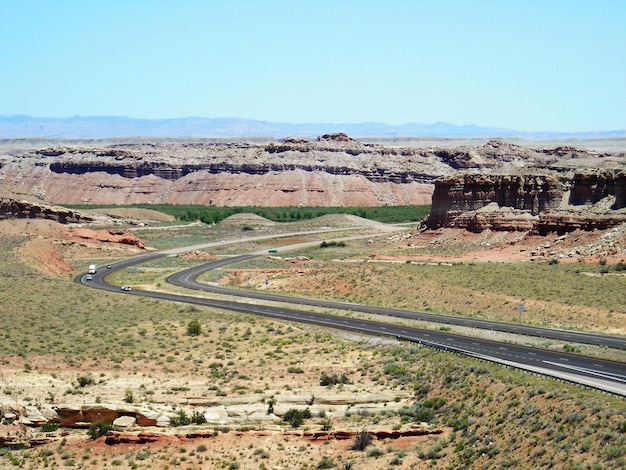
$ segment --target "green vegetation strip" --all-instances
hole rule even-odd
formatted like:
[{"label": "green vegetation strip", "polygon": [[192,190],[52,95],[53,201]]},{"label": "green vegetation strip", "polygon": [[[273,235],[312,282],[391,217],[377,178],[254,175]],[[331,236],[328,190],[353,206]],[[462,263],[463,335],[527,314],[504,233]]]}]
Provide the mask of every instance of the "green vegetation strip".
[{"label": "green vegetation strip", "polygon": [[192,221],[199,220],[205,223],[218,223],[228,217],[238,213],[253,213],[257,215],[276,222],[286,222],[311,219],[331,214],[349,214],[384,223],[418,222],[430,214],[431,205],[388,206],[380,207],[259,207],[255,206],[243,207],[225,207],[194,205],[144,204],[125,205],[67,205],[68,208],[84,210],[112,208],[138,208],[155,210],[175,217],[181,221]]}]

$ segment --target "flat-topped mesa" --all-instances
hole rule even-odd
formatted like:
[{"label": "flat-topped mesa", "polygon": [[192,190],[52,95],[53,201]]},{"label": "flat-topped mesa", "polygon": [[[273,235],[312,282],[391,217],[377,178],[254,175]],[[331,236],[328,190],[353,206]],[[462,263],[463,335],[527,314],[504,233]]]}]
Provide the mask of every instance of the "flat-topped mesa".
[{"label": "flat-topped mesa", "polygon": [[556,232],[563,233],[579,229],[588,230],[608,228],[626,221],[626,197],[626,169],[582,169],[569,174],[546,171],[513,175],[458,174],[435,182],[431,213],[423,225],[432,229],[443,227],[460,228],[475,232],[479,232],[487,229],[505,231],[533,231],[539,233]]},{"label": "flat-topped mesa", "polygon": [[[247,206],[261,203],[268,206],[382,206],[430,204],[436,178],[451,178],[463,171],[483,175],[517,175],[499,183],[457,180],[449,180],[449,188],[440,187],[435,202],[433,221],[437,224],[463,211],[493,203],[536,214],[551,209],[566,189],[557,184],[562,175],[571,175],[577,167],[594,168],[610,164],[624,169],[623,155],[607,154],[565,147],[539,150],[494,140],[479,145],[454,148],[403,146],[360,141],[341,133],[323,135],[315,139],[297,137],[261,142],[223,142],[203,140],[113,143],[100,142],[91,147],[69,141],[59,147],[12,151],[1,157],[0,185],[9,183],[39,195],[44,202],[55,204],[209,204],[219,206]],[[572,201],[584,201],[588,192],[597,190],[581,188]],[[614,191],[618,200],[623,200],[623,190],[617,187],[606,191]]]}]

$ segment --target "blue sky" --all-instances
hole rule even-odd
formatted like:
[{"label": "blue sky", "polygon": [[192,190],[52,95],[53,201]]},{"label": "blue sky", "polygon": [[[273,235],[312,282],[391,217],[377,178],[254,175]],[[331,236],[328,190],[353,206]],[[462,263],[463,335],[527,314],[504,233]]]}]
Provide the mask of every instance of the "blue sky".
[{"label": "blue sky", "polygon": [[626,129],[626,0],[419,1],[401,0],[293,0],[287,1],[213,0],[0,0],[0,115],[24,114],[43,117],[96,116],[124,116],[140,118],[237,117],[288,123],[337,123],[382,122],[389,124],[449,122],[529,131],[544,130],[569,132]]}]

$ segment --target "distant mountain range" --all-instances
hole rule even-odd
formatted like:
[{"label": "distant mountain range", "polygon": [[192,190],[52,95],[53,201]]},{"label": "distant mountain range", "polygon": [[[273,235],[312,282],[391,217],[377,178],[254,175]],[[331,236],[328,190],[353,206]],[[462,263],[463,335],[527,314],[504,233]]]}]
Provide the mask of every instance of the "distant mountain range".
[{"label": "distant mountain range", "polygon": [[301,137],[314,138],[323,134],[343,132],[354,138],[372,137],[387,138],[427,138],[517,138],[533,140],[574,139],[609,139],[626,137],[626,130],[570,133],[542,131],[538,132],[525,132],[502,128],[481,127],[474,125],[466,125],[460,126],[447,123],[390,125],[375,122],[357,123],[305,123],[299,124],[279,123],[238,118],[207,118],[193,117],[170,119],[140,119],[114,116],[92,117],[77,116],[66,118],[51,118],[14,115],[0,117],[0,139],[50,138],[69,139],[100,139],[122,137],[197,138],[213,138],[264,137],[280,139],[287,137]]}]

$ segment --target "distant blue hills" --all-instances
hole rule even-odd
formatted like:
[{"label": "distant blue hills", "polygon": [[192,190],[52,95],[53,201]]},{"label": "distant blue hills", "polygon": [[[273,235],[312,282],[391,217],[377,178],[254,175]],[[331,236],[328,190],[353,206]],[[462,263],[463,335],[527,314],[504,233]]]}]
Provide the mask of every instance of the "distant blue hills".
[{"label": "distant blue hills", "polygon": [[626,137],[626,130],[569,133],[544,131],[534,132],[526,132],[502,128],[482,127],[474,125],[458,125],[442,122],[431,124],[412,123],[401,125],[390,125],[376,122],[354,123],[310,123],[290,124],[239,118],[208,118],[192,117],[169,119],[142,119],[112,116],[94,117],[77,116],[65,118],[50,118],[21,115],[0,116],[0,139],[50,138],[55,139],[101,139],[127,137],[190,138],[258,138],[263,137],[279,139],[287,137],[302,137],[313,138],[324,134],[342,132],[354,138],[516,138],[532,140],[579,139],[609,139]]}]

